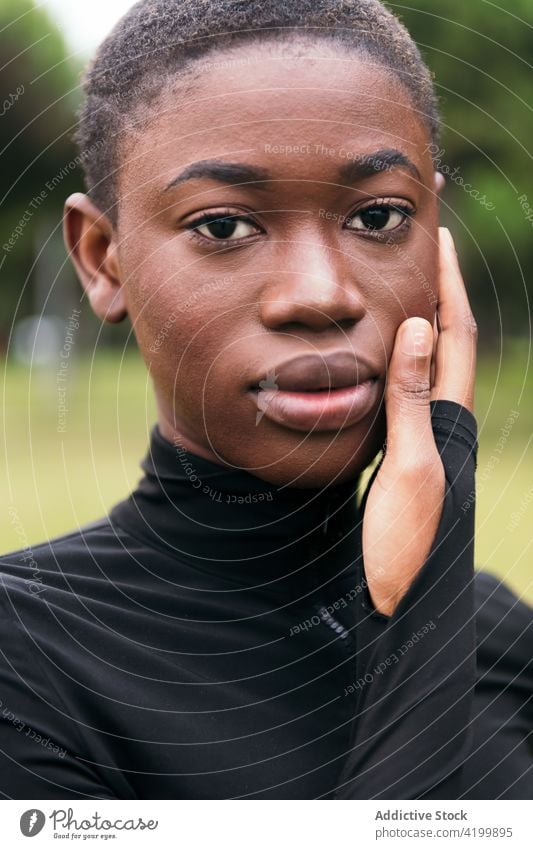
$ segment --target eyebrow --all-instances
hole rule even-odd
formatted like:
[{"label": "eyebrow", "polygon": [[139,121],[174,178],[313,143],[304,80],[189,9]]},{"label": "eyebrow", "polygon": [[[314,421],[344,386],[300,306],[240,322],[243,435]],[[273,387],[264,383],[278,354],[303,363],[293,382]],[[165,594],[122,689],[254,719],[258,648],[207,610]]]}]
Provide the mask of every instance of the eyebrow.
[{"label": "eyebrow", "polygon": [[422,180],[419,170],[412,160],[399,150],[395,149],[384,148],[371,153],[358,156],[354,155],[350,160],[339,169],[339,175],[341,179],[347,183],[352,183],[376,173],[386,172],[395,167],[403,167],[410,171],[418,180]]},{"label": "eyebrow", "polygon": [[[234,185],[242,183],[253,183],[260,188],[266,188],[265,184],[277,179],[269,170],[236,162],[227,162],[220,160],[203,160],[192,163],[184,169],[165,186],[164,192],[191,179],[211,179],[225,184]],[[404,167],[420,180],[421,176],[417,167],[405,154],[398,150],[385,148],[371,153],[353,157],[339,168],[338,175],[342,183],[351,184],[374,174],[389,171],[395,167]]]},{"label": "eyebrow", "polygon": [[182,171],[165,187],[165,191],[191,179],[210,179],[227,184],[232,184],[253,182],[261,185],[274,178],[267,170],[240,163],[217,160],[203,160],[191,164]]}]

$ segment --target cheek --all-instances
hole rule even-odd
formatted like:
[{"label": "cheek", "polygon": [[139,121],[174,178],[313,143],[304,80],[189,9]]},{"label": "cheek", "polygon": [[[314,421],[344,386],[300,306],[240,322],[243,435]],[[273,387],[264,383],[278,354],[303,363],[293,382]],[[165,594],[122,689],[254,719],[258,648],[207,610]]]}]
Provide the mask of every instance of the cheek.
[{"label": "cheek", "polygon": [[400,244],[389,248],[390,253],[382,267],[382,287],[375,300],[395,319],[396,326],[409,317],[420,316],[432,322],[435,314],[438,298],[437,250],[433,241],[424,235],[423,239],[418,240],[409,246]]},{"label": "cheek", "polygon": [[438,300],[437,252],[426,244],[424,250],[417,250],[403,246],[392,247],[388,256],[377,265],[372,291],[367,292],[368,316],[372,324],[374,336],[377,333],[381,355],[389,356],[392,351],[397,330],[406,319],[416,316],[424,318],[433,324]]},{"label": "cheek", "polygon": [[402,320],[415,316],[420,316],[432,322],[434,317],[438,299],[438,287],[436,269],[429,263],[423,263],[406,269],[403,274],[394,284],[394,291],[396,296],[397,310]]},{"label": "cheek", "polygon": [[135,334],[144,359],[147,364],[159,394],[185,418],[200,428],[205,419],[211,421],[213,409],[219,413],[227,408],[227,386],[230,378],[235,379],[239,370],[239,361],[236,357],[235,338],[239,339],[244,310],[242,306],[232,309],[221,287],[216,288],[216,281],[212,280],[192,293],[189,286],[187,293],[177,297],[177,289],[161,288],[157,297],[144,294],[135,301],[136,314],[134,318]]}]

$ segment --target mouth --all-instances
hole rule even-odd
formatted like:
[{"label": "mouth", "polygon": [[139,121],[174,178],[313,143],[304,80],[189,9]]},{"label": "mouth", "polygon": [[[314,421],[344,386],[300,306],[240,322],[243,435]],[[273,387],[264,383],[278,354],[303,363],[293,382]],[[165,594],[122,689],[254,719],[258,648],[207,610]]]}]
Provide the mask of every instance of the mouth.
[{"label": "mouth", "polygon": [[256,425],[265,417],[283,426],[302,431],[336,431],[352,426],[368,415],[379,401],[380,379],[368,364],[349,351],[340,351],[327,355],[308,354],[286,362],[267,371],[265,378],[250,385],[249,390],[257,406]]}]

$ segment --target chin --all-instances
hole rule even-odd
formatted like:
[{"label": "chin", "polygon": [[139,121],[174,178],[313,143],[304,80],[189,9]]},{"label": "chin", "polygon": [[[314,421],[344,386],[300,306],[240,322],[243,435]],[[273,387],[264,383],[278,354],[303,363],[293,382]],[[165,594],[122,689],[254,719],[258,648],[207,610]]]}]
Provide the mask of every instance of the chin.
[{"label": "chin", "polygon": [[247,445],[242,440],[237,450],[223,451],[225,459],[270,484],[305,489],[318,488],[344,483],[351,479],[355,481],[381,450],[385,435],[385,424],[374,422],[370,433],[359,426],[338,432],[325,432],[306,435],[266,434],[260,442],[257,437]]}]

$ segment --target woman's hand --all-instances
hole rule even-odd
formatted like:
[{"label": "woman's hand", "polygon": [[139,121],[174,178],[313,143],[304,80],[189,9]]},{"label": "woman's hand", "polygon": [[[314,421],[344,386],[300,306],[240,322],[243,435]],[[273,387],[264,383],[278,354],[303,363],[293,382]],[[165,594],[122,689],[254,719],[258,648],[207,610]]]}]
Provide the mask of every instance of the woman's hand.
[{"label": "woman's hand", "polygon": [[365,575],[374,606],[382,614],[391,615],[427,558],[437,531],[441,516],[445,487],[444,469],[433,436],[430,413],[430,400],[448,400],[457,402],[472,412],[475,372],[477,331],[462,278],[451,234],[444,228],[439,228],[439,297],[435,332],[425,319],[415,317],[405,320],[398,329],[388,372],[385,399],[387,427],[387,445],[384,459],[368,493],[363,522],[363,555]]}]

